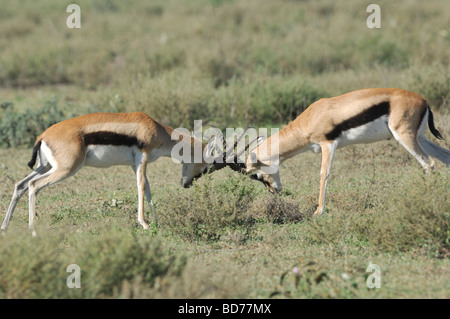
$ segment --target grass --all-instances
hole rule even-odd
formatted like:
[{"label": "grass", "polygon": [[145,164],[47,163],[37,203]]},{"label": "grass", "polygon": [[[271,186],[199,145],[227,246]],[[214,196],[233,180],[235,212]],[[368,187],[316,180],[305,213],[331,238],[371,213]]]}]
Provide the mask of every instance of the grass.
[{"label": "grass", "polygon": [[[1,238],[2,256],[15,253],[9,260],[28,260],[41,273],[48,273],[47,266],[59,267],[60,273],[52,282],[64,281],[68,274],[64,272],[66,266],[74,262],[87,271],[94,271],[99,288],[91,288],[87,283],[93,280],[82,279],[83,297],[242,298],[290,297],[295,298],[448,298],[448,255],[450,244],[448,187],[449,173],[441,167],[430,176],[424,176],[417,163],[391,142],[382,142],[371,146],[356,146],[357,150],[342,150],[338,152],[330,183],[326,214],[316,219],[309,216],[318,194],[318,156],[311,154],[289,160],[281,171],[286,190],[279,198],[269,195],[261,185],[225,170],[198,181],[192,189],[182,189],[177,183],[181,167],[164,158],[149,165],[148,173],[160,222],[144,232],[137,222],[136,191],[132,171],[125,167],[103,170],[86,168],[57,187],[49,187],[40,194],[37,205],[39,242],[32,242],[27,227],[27,204],[25,199],[20,202],[7,234]],[[128,257],[136,268],[151,272],[151,268],[139,268],[145,259],[152,256],[161,264],[166,258],[182,258],[176,273],[161,273],[156,282],[143,281],[138,270],[125,277],[107,275],[95,264],[105,257],[110,264],[125,263]],[[20,176],[25,174],[29,151],[9,151],[0,151],[0,160],[5,166],[2,171],[2,208],[5,212],[16,176],[9,175],[11,171]],[[70,289],[62,287],[49,295],[40,282],[35,282],[32,292],[22,291],[12,293],[9,285],[3,284],[4,296],[68,298],[75,296]],[[380,265],[382,272],[382,288],[375,291],[366,287],[366,269],[370,262]],[[126,243],[133,238],[151,243],[156,240],[161,247],[162,257],[151,251],[142,256],[139,247],[134,254]],[[356,163],[351,163],[356,151],[367,152],[371,147],[378,153],[389,147],[392,154],[375,157],[363,154]],[[0,268],[7,275],[9,267],[18,268],[3,258]],[[288,173],[294,166],[302,177],[301,181]],[[48,261],[45,256],[52,255],[58,250],[59,259]],[[31,258],[27,251],[36,251],[40,258]],[[292,272],[294,266],[302,270],[299,276]],[[88,264],[83,254],[88,254],[93,259]],[[42,246],[41,240],[52,244]]]},{"label": "grass", "polygon": [[[225,169],[199,180],[191,189],[184,189],[178,184],[182,167],[165,158],[150,164],[147,170],[159,222],[152,221],[150,207],[145,207],[151,226],[144,232],[137,222],[137,198],[134,175],[129,167],[116,167],[105,170],[84,167],[76,176],[40,192],[37,203],[39,237],[34,239],[29,235],[26,196],[19,202],[7,233],[0,237],[0,298],[450,298],[449,172],[441,164],[431,175],[424,175],[418,163],[394,140],[366,145],[349,146],[337,152],[329,183],[325,213],[319,218],[310,217],[318,199],[320,156],[311,153],[299,155],[282,164],[281,175],[284,189],[280,196],[272,196],[260,184]],[[437,142],[450,150],[449,106],[450,91],[448,1],[434,0],[426,3],[378,1],[382,11],[382,29],[368,29],[365,24],[367,2],[299,1],[191,1],[182,5],[176,1],[135,1],[126,4],[113,0],[78,1],[82,14],[82,28],[74,31],[65,27],[67,3],[44,0],[37,5],[32,1],[3,3],[0,15],[0,147],[0,210],[6,213],[15,183],[27,174],[33,139],[54,122],[85,113],[101,111],[143,111],[164,124],[192,129],[194,119],[213,122],[220,127],[282,127],[316,99],[367,87],[398,87],[418,92],[431,101],[437,127],[448,140]],[[67,265],[78,264],[81,269],[81,289],[67,289]],[[381,289],[369,289],[366,284],[370,262],[381,266]]]}]

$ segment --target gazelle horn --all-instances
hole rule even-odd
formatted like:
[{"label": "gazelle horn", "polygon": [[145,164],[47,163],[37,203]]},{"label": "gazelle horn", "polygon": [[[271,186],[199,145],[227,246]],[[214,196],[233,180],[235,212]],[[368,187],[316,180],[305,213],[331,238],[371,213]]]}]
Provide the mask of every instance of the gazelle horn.
[{"label": "gazelle horn", "polygon": [[233,151],[236,147],[247,131],[251,128],[254,128],[252,127],[247,127],[240,135],[236,140],[233,145],[234,146],[230,147],[227,149],[225,154],[230,154],[231,152],[235,153]]}]

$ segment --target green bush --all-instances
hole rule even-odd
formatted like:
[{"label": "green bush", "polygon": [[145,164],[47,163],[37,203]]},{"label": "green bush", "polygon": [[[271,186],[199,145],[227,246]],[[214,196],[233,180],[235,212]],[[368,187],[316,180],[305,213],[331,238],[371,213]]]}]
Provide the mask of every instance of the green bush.
[{"label": "green bush", "polygon": [[358,53],[361,54],[361,59],[365,59],[368,65],[379,65],[385,67],[392,67],[396,69],[402,69],[408,67],[410,62],[409,59],[408,50],[400,43],[396,41],[386,39],[378,35],[362,38],[358,44]]},{"label": "green bush", "polygon": [[3,103],[0,121],[0,147],[29,147],[33,146],[36,138],[39,135],[50,126],[64,119],[65,119],[65,114],[58,106],[55,98],[50,100],[40,108],[36,109],[32,109],[19,113],[15,111],[12,103]]},{"label": "green bush", "polygon": [[432,107],[438,109],[443,109],[449,105],[450,101],[450,67],[443,65],[440,63],[434,63],[431,67],[421,68],[421,67],[412,69],[409,82],[410,84],[410,89],[420,94],[428,100],[429,100]]},{"label": "green bush", "polygon": [[207,65],[207,71],[214,83],[214,87],[217,88],[223,85],[228,85],[229,81],[233,78],[239,77],[239,71],[238,67],[226,62],[224,56],[219,58],[215,58],[211,59]]},{"label": "green bush", "polygon": [[364,207],[355,207],[350,211],[343,210],[308,219],[304,224],[304,239],[311,244],[327,244],[333,247],[341,247],[345,245],[352,245],[370,247],[376,251],[387,252],[409,252],[413,251],[434,256],[446,256],[450,248],[450,202],[448,198],[449,181],[439,177],[439,172],[434,172],[433,176],[415,176],[407,182],[411,184],[408,194],[393,194],[389,197],[385,197],[383,202],[376,207],[374,212],[367,214]]},{"label": "green bush", "polygon": [[294,201],[284,197],[276,195],[274,196],[269,196],[268,200],[263,202],[264,207],[263,207],[262,211],[265,216],[270,222],[283,224],[284,223],[293,223],[301,221],[304,219],[302,212],[300,212],[298,203]]},{"label": "green bush", "polygon": [[286,83],[281,83],[273,87],[272,90],[271,95],[267,97],[271,107],[266,112],[263,119],[259,119],[259,121],[269,121],[274,119],[274,115],[277,115],[278,123],[282,124],[293,120],[309,106],[309,105],[323,97],[327,97],[327,93],[323,90],[316,88],[305,81],[301,82],[295,81],[289,81]]},{"label": "green bush", "polygon": [[378,217],[373,219],[373,227],[367,234],[370,244],[381,250],[392,252],[418,250],[433,256],[447,255],[450,250],[450,219],[449,180],[442,177],[439,171],[435,171],[432,176],[414,176],[411,181],[411,187],[406,198],[402,197],[406,194],[396,194],[385,201],[385,207],[382,207],[382,211]]},{"label": "green bush", "polygon": [[179,276],[184,268],[186,261],[185,257],[170,255],[164,248],[161,239],[145,236],[135,237],[128,233],[114,229],[98,236],[96,235],[92,238],[83,238],[70,257],[71,262],[79,265],[82,271],[83,284],[79,294],[85,298],[94,298],[114,296],[118,293],[124,283],[138,280],[142,284],[148,287],[152,287],[156,279],[166,276]]},{"label": "green bush", "polygon": [[345,273],[344,277],[340,276],[332,271],[329,267],[311,261],[303,265],[296,266],[286,271],[280,276],[280,280],[274,291],[268,296],[271,298],[306,298],[310,299],[333,298],[354,298],[358,296],[358,284],[363,284],[362,280],[357,281]]},{"label": "green bush", "polygon": [[255,217],[250,213],[249,206],[257,193],[255,185],[247,177],[234,174],[223,181],[215,182],[208,174],[195,183],[191,191],[173,193],[169,194],[170,198],[160,199],[156,205],[159,221],[164,229],[189,241],[200,241],[213,242],[221,239],[225,236],[237,232],[241,234],[241,240],[245,240],[251,237],[255,222]]},{"label": "green bush", "polygon": [[70,263],[65,265],[61,262],[59,248],[62,238],[31,238],[28,233],[23,234],[13,233],[10,232],[1,238],[0,251],[1,256],[0,261],[0,298],[57,298],[67,296],[71,293],[66,284],[66,279],[69,274],[65,272],[67,267]]},{"label": "green bush", "polygon": [[[76,241],[68,241],[62,236],[55,236],[54,229],[47,232],[42,231],[38,238],[32,238],[26,234],[13,233],[9,232],[2,238],[0,248],[0,298],[97,298],[120,297],[123,286],[131,282],[139,282],[141,286],[148,290],[152,288],[158,278],[175,278],[181,275],[186,263],[186,257],[172,255],[163,247],[162,242],[159,238],[148,236],[135,237],[125,231],[104,228],[93,235],[85,234]],[[72,264],[80,266],[81,276],[81,288],[67,288],[67,279],[71,273],[67,271],[67,267]]]}]

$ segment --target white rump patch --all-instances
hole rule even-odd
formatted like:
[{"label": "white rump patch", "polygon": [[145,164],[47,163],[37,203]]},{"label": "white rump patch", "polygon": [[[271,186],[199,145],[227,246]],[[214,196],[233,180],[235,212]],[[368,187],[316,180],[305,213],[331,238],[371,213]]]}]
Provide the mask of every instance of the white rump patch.
[{"label": "white rump patch", "polygon": [[57,166],[57,163],[53,156],[53,155],[50,149],[45,142],[45,141],[42,140],[39,152],[39,161],[40,165],[45,166],[46,166],[48,162],[54,171],[55,170]]}]

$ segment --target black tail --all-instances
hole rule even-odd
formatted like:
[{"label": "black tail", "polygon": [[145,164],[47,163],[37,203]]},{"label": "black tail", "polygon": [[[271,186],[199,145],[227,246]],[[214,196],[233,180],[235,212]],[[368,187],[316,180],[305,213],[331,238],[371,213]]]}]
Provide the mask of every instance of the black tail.
[{"label": "black tail", "polygon": [[40,141],[36,143],[33,149],[32,156],[32,157],[28,165],[32,170],[34,166],[37,158],[38,149],[39,150],[41,145],[41,141]]},{"label": "black tail", "polygon": [[428,107],[429,116],[428,117],[428,125],[430,130],[435,137],[442,140],[444,139],[440,132],[436,129],[435,124],[434,126],[433,114],[430,108]]}]

